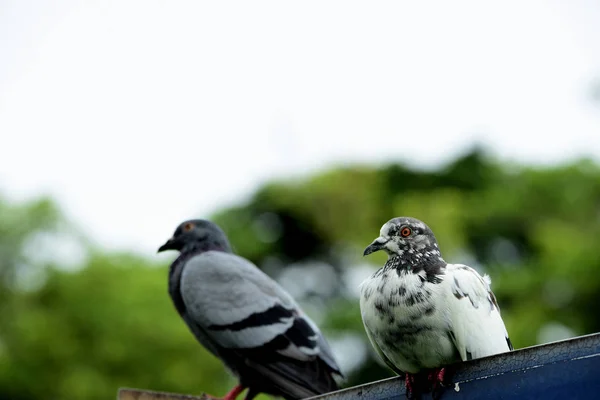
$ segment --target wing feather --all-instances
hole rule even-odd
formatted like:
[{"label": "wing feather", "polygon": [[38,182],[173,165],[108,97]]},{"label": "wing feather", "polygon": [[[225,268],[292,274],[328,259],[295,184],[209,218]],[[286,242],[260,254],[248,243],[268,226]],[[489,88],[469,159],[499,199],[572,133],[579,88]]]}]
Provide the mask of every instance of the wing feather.
[{"label": "wing feather", "polygon": [[216,353],[224,359],[229,354],[235,354],[235,361],[230,357],[230,362],[239,364],[240,360],[267,378],[284,393],[296,395],[314,395],[337,388],[331,374],[341,374],[328,345],[318,328],[301,310],[290,295],[274,281],[246,259],[235,255],[221,252],[209,251],[196,256],[189,260],[183,271],[181,281],[181,294],[186,307],[186,322],[196,324],[204,340],[216,345]]},{"label": "wing feather", "polygon": [[501,316],[499,307],[490,286],[491,281],[487,274],[483,277],[470,267],[458,264],[448,264],[447,269],[448,280],[450,284],[450,289],[447,301],[449,307],[452,332],[451,336],[463,361],[484,357],[512,350],[508,334]]}]

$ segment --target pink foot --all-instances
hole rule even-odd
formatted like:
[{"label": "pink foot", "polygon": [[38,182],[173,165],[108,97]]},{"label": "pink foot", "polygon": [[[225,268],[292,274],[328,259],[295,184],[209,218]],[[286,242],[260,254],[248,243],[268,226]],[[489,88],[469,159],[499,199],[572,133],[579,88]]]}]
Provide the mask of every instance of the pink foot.
[{"label": "pink foot", "polygon": [[446,373],[446,369],[445,368],[441,368],[438,373],[437,376],[437,381],[441,384],[443,385],[444,383],[445,375]]},{"label": "pink foot", "polygon": [[429,381],[432,387],[432,397],[437,400],[441,395],[445,386],[446,372],[446,368],[441,368],[439,369],[435,369],[430,372],[428,376]]},{"label": "pink foot", "polygon": [[407,373],[405,375],[405,379],[406,397],[409,399],[413,398],[415,386],[415,376],[411,374]]},{"label": "pink foot", "polygon": [[235,400],[240,393],[246,388],[238,384],[233,388],[224,396],[223,400]]},{"label": "pink foot", "polygon": [[438,372],[439,371],[435,369],[428,371],[427,379],[430,384],[433,384],[437,378]]},{"label": "pink foot", "polygon": [[210,395],[207,394],[206,397],[213,400],[236,400],[237,396],[240,396],[238,395],[246,389],[242,386],[238,384],[233,388],[222,398],[217,397]]}]

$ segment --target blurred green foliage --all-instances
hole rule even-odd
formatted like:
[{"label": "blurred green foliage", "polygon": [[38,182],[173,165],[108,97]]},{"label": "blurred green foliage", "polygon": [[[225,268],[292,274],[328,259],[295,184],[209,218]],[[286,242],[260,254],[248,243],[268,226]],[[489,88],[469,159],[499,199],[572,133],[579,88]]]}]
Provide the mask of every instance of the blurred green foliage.
[{"label": "blurred green foliage", "polygon": [[[531,168],[496,162],[477,149],[437,171],[418,171],[396,163],[377,167],[362,165],[339,168],[302,180],[273,182],[259,189],[247,203],[218,212],[213,218],[228,234],[236,250],[282,282],[295,295],[337,349],[344,352],[348,368],[347,387],[393,375],[375,357],[364,335],[356,295],[356,276],[365,277],[385,261],[385,254],[362,259],[362,250],[376,236],[382,224],[394,216],[409,215],[425,220],[435,232],[448,262],[464,262],[489,275],[515,348],[527,346],[549,339],[600,331],[600,313],[596,312],[600,296],[600,167],[586,160],[564,166]],[[25,400],[48,398],[113,399],[118,388],[124,386],[197,394],[204,391],[221,396],[234,382],[219,362],[198,345],[175,311],[167,294],[167,265],[155,261],[154,255],[112,254],[83,243],[86,255],[75,268],[62,268],[59,261],[37,255],[36,238],[51,235],[79,237],[76,229],[70,228],[52,202],[46,199],[14,205],[0,200],[0,399]]]}]

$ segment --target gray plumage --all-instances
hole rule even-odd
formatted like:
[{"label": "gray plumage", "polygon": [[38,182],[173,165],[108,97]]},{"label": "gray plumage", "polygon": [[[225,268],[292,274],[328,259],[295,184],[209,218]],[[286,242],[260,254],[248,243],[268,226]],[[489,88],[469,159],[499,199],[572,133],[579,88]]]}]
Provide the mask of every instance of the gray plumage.
[{"label": "gray plumage", "polygon": [[414,218],[400,217],[389,221],[381,227],[380,235],[365,251],[365,256],[379,250],[387,251],[389,257],[385,265],[362,283],[360,304],[363,321],[367,334],[375,349],[390,368],[399,373],[415,374],[422,370],[439,368],[452,363],[487,356],[513,350],[501,317],[498,305],[489,285],[491,280],[486,276],[482,277],[473,269],[464,265],[446,263],[441,255],[434,234],[426,224]]},{"label": "gray plumage", "polygon": [[214,223],[204,220],[190,220],[180,224],[173,236],[159,251],[174,249],[181,253],[171,266],[169,276],[169,293],[178,311],[199,342],[222,361],[239,379],[241,387],[249,389],[246,399],[250,399],[260,392],[281,396],[287,399],[299,399],[332,391],[338,388],[334,376],[341,373],[326,341],[315,324],[305,315],[290,295],[274,281],[249,261],[232,253],[231,247],[224,232]]}]

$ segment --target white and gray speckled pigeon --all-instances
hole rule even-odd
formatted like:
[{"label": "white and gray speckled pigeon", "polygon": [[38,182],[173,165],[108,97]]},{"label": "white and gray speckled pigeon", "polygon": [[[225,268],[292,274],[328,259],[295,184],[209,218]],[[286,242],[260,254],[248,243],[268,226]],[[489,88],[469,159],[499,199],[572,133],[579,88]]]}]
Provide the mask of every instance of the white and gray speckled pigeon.
[{"label": "white and gray speckled pigeon", "polygon": [[368,336],[377,352],[390,368],[400,374],[405,373],[407,395],[415,390],[415,374],[428,369],[434,389],[444,381],[444,366],[460,361],[464,361],[510,351],[513,347],[509,339],[496,299],[490,288],[490,279],[487,275],[483,277],[466,265],[446,263],[441,256],[435,236],[426,224],[414,218],[397,217],[384,224],[377,239],[365,249],[364,256],[383,249],[389,256],[385,265],[362,283],[360,305],[363,322]]},{"label": "white and gray speckled pigeon", "polygon": [[199,342],[222,361],[239,378],[239,383],[225,396],[224,400],[233,400],[248,387],[247,400],[262,392],[290,399],[299,399],[338,390],[334,375],[341,376],[340,370],[326,341],[317,327],[302,311],[290,295],[273,280],[249,261],[232,253],[226,234],[216,224],[205,220],[188,220],[179,225],[174,234],[158,251],[177,250],[182,254],[171,264],[169,275],[169,293],[177,310]]}]

